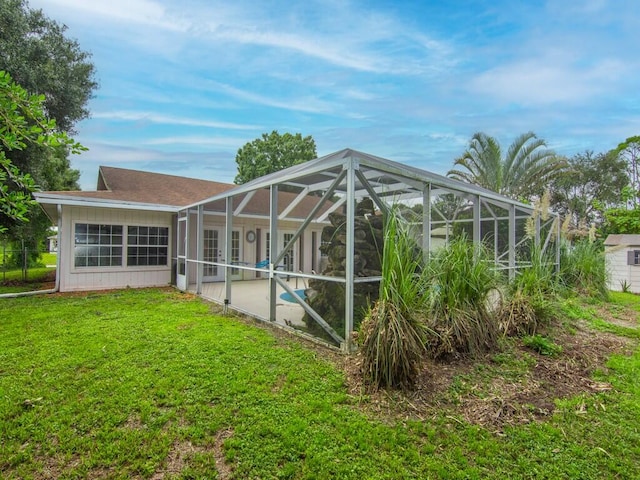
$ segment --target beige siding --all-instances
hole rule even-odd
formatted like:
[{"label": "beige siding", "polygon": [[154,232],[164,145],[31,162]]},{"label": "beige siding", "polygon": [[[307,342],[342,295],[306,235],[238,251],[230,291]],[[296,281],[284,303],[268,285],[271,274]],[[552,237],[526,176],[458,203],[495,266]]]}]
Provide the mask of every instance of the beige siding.
[{"label": "beige siding", "polygon": [[[75,223],[88,223],[122,225],[126,228],[128,225],[168,227],[170,239],[175,234],[172,225],[172,214],[164,212],[143,211],[133,210],[64,206],[62,213],[62,223],[60,249],[61,263],[59,275],[61,291],[75,291],[135,287],[158,286],[171,284],[171,259],[168,266],[159,267],[155,266],[147,267],[142,266],[132,267],[127,267],[125,258],[121,267],[90,267],[78,268],[74,267],[74,239]],[[171,240],[169,246],[169,260],[174,256]],[[126,252],[122,253],[126,258]]]},{"label": "beige siding", "polygon": [[[248,266],[254,266],[258,262],[266,259],[267,248],[266,243],[266,237],[269,230],[269,221],[265,219],[245,218],[234,218],[232,229],[240,232],[240,262]],[[302,259],[298,247],[295,252],[295,271],[302,270],[306,273],[311,273],[312,255],[316,255],[316,265],[320,264],[320,251],[311,252],[312,238],[312,231],[317,232],[317,247],[320,248],[320,242],[322,226],[314,225],[307,228],[303,234],[303,246]],[[222,263],[224,260],[224,253],[225,217],[221,215],[209,215],[205,214],[203,220],[203,228],[219,228],[221,236]],[[197,249],[197,214],[191,213],[189,220],[189,227],[188,258],[194,260],[198,258]],[[278,226],[278,232],[295,233],[301,223],[281,221]],[[195,263],[188,263],[188,281],[190,285],[197,281],[197,271]],[[238,275],[234,279],[250,280],[256,278],[256,272],[240,269]],[[261,238],[253,242],[246,242],[246,233],[251,230],[256,232],[261,229]],[[260,246],[260,252],[255,251]]]}]

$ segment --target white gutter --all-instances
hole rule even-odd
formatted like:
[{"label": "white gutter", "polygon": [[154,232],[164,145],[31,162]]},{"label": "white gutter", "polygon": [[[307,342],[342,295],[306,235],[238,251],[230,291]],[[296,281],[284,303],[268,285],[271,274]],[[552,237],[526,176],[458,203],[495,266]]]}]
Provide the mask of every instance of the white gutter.
[{"label": "white gutter", "polygon": [[62,223],[62,208],[61,204],[57,204],[58,222],[57,240],[58,250],[56,257],[56,272],[54,288],[52,289],[41,290],[22,292],[0,294],[0,298],[14,298],[26,296],[31,296],[45,294],[57,293],[59,291],[60,277],[59,279],[60,265],[60,235]]},{"label": "white gutter", "polygon": [[40,204],[62,204],[72,206],[96,206],[106,208],[125,209],[150,210],[164,212],[176,213],[182,207],[176,206],[155,204],[107,199],[95,197],[87,197],[73,196],[61,194],[48,194],[41,192],[37,192],[33,194],[35,198]]}]

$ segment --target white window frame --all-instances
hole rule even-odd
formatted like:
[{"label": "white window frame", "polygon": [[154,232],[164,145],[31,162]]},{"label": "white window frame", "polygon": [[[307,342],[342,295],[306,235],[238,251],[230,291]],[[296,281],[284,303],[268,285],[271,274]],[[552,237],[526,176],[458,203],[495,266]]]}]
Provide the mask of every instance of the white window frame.
[{"label": "white window frame", "polygon": [[[79,221],[72,221],[72,237],[70,246],[71,252],[71,273],[86,273],[126,271],[137,271],[141,270],[148,271],[166,270],[171,268],[172,250],[172,244],[171,240],[173,233],[173,229],[170,225],[162,224],[151,224],[99,221]],[[88,244],[76,244],[76,225],[106,225],[122,227],[122,244],[112,246],[122,247],[122,260],[121,265],[103,266],[75,266],[75,256],[76,247],[88,245]],[[128,255],[128,233],[129,227],[149,227],[166,228],[168,233],[167,238],[167,263],[164,265],[128,265],[127,259]]]}]

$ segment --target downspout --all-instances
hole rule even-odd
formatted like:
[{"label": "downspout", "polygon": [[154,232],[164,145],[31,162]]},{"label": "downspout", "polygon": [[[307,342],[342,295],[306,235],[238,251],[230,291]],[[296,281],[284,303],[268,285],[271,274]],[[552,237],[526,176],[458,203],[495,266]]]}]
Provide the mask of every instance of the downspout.
[{"label": "downspout", "polygon": [[39,290],[34,291],[0,294],[0,298],[14,298],[26,296],[31,296],[35,295],[57,293],[59,290],[60,281],[59,277],[61,257],[60,253],[61,244],[60,240],[62,221],[62,208],[60,204],[57,204],[58,221],[57,240],[57,247],[58,249],[56,257],[56,272],[54,288],[53,289]]}]

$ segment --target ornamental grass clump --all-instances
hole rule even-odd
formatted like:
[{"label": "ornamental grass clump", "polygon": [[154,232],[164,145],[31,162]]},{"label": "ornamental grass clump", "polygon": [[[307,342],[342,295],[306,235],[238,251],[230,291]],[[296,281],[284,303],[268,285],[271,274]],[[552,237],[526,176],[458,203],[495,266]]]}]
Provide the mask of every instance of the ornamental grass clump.
[{"label": "ornamental grass clump", "polygon": [[560,280],[565,288],[584,295],[593,296],[604,299],[608,299],[608,275],[606,269],[605,256],[601,245],[588,239],[576,241],[572,246],[566,243],[562,245],[560,264]]},{"label": "ornamental grass clump", "polygon": [[381,260],[382,268],[379,299],[370,309],[360,327],[359,336],[363,375],[366,383],[373,388],[410,388],[416,380],[425,351],[425,336],[426,328],[423,317],[426,283],[426,272],[422,254],[413,231],[408,223],[404,222],[396,208],[387,215],[385,230],[385,238]]},{"label": "ornamental grass clump", "polygon": [[464,235],[451,242],[436,253],[429,262],[429,274],[431,285],[428,297],[427,325],[429,332],[427,343],[428,351],[433,358],[458,354],[476,354],[492,348],[497,344],[498,330],[496,319],[490,312],[488,302],[489,293],[498,286],[499,278],[483,245],[473,245]]},{"label": "ornamental grass clump", "polygon": [[558,287],[553,259],[547,254],[543,253],[539,245],[534,244],[531,248],[529,265],[519,270],[514,279],[508,286],[508,297],[497,315],[501,332],[506,335],[534,335],[540,327],[548,325],[554,316],[554,304],[557,297]]}]

